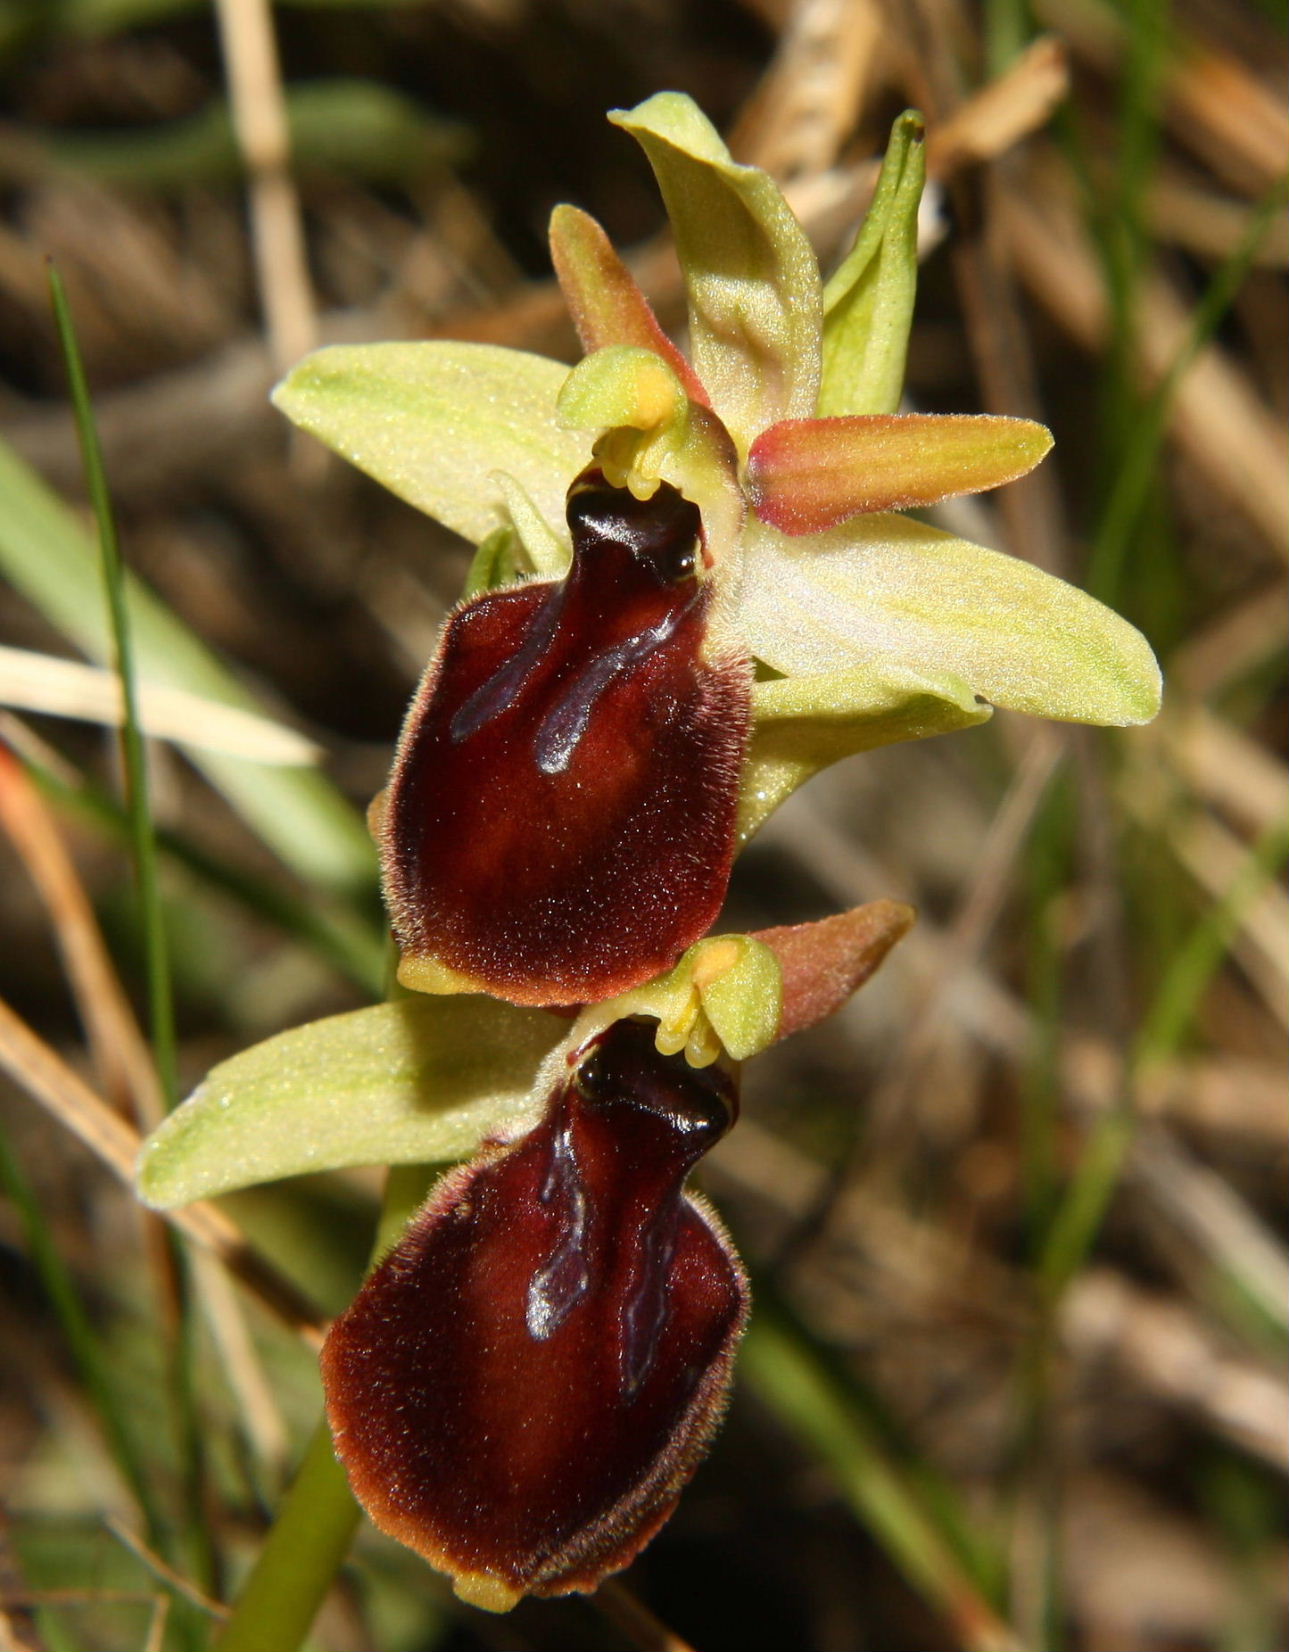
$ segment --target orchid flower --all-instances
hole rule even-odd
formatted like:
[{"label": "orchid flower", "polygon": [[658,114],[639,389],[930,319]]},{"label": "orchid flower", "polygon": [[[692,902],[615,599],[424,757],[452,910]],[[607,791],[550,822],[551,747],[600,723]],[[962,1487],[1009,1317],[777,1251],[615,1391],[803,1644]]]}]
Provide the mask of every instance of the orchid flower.
[{"label": "orchid flower", "polygon": [[921,121],[911,113],[897,121],[876,195],[854,248],[825,287],[805,234],[768,174],[737,163],[688,97],[664,92],[613,119],[644,146],[671,218],[688,300],[691,362],[672,344],[598,224],[574,207],[557,207],[550,226],[554,265],[587,353],[576,367],[493,345],[434,342],[331,347],[306,358],[274,395],[288,417],[478,547],[469,600],[450,619],[408,716],[385,805],[375,816],[404,985],[427,992],[488,991],[521,1003],[578,1004],[624,992],[670,966],[716,917],[736,850],[811,773],[849,753],[981,723],[997,705],[1058,719],[1125,725],[1150,720],[1159,704],[1159,670],[1142,636],[1094,599],[1019,559],[971,544],[897,511],[1001,485],[1031,469],[1051,446],[1047,430],[1023,419],[898,412],[916,276],[915,224],[924,166]]},{"label": "orchid flower", "polygon": [[804,233],[768,175],[735,162],[692,101],[666,92],[613,119],[643,144],[671,217],[688,299],[691,361],[672,344],[598,224],[573,207],[557,208],[550,227],[554,265],[587,353],[576,367],[493,346],[433,342],[328,348],[306,359],[275,392],[287,416],[477,546],[463,602],[449,617],[403,727],[389,786],[372,811],[406,998],[279,1035],[220,1067],[148,1141],[138,1177],[145,1200],[164,1207],[276,1177],[347,1165],[468,1161],[446,1175],[328,1335],[322,1362],[333,1438],[355,1492],[376,1524],[447,1572],[464,1600],[503,1611],[524,1595],[590,1590],[633,1558],[667,1517],[718,1421],[749,1303],[731,1240],[685,1179],[737,1116],[737,1063],[832,1012],[868,977],[913,918],[893,902],[757,935],[710,937],[737,850],[799,783],[849,753],[983,722],[994,705],[1094,723],[1141,723],[1159,704],[1159,670],[1138,632],[1087,596],[1021,562],[896,513],[1020,477],[1048,451],[1049,433],[1027,420],[899,412],[915,281],[915,222],[924,166],[920,120],[901,116],[857,244],[826,287]]},{"label": "orchid flower", "polygon": [[281,1177],[355,1165],[468,1161],[445,1175],[329,1333],[321,1357],[332,1436],[355,1493],[375,1524],[450,1575],[459,1597],[490,1610],[507,1610],[523,1596],[588,1591],[630,1562],[668,1517],[720,1420],[748,1307],[747,1282],[733,1245],[710,1205],[684,1188],[687,1175],[737,1118],[737,1060],[823,1019],[864,983],[913,921],[910,908],[884,900],[811,924],[699,941],[669,974],[613,1003],[591,1006],[577,1021],[487,998],[418,995],[319,1021],[273,1037],[220,1065],[146,1142],[137,1180],[144,1201],[163,1209]]}]

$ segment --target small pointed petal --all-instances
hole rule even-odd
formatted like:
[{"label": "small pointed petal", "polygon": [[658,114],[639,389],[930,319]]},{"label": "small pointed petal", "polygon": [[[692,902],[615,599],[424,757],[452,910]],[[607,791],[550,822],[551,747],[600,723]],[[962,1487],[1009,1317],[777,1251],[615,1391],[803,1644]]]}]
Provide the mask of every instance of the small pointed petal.
[{"label": "small pointed petal", "polygon": [[818,921],[757,931],[754,937],[773,952],[780,966],[783,989],[782,1012],[776,1035],[780,1039],[815,1025],[840,1008],[876,971],[894,945],[909,931],[916,917],[913,908],[901,902],[879,900]]},{"label": "small pointed petal", "polygon": [[862,516],[823,534],[791,540],[767,525],[753,524],[745,537],[746,573],[741,592],[740,626],[754,655],[784,675],[816,675],[889,664],[932,679],[951,675],[990,703],[1054,719],[1118,725],[1147,723],[1159,709],[1160,671],[1147,642],[1135,628],[1088,595],[1024,562],[953,537],[905,516]]},{"label": "small pointed petal", "polygon": [[596,219],[570,204],[555,207],[550,222],[550,246],[555,273],[584,349],[589,354],[608,345],[628,345],[643,348],[662,358],[674,372],[692,401],[706,405],[707,398],[697,374],[660,326],[649,303]]},{"label": "small pointed petal", "polygon": [[892,413],[899,407],[917,283],[917,217],[925,176],[924,125],[917,111],[905,111],[894,124],[875,194],[853,249],[824,288],[823,371],[817,410],[821,416]]},{"label": "small pointed petal", "polygon": [[539,509],[524,487],[512,476],[499,471],[491,474],[490,478],[504,502],[506,510],[520,543],[526,564],[525,573],[544,578],[561,578],[567,573],[571,558],[571,547],[566,537],[561,537]]},{"label": "small pointed petal", "polygon": [[647,1024],[619,1021],[582,1053],[573,1072],[556,1086],[543,1121],[521,1140],[449,1175],[328,1336],[321,1362],[336,1449],[358,1498],[377,1526],[452,1576],[458,1595],[490,1610],[505,1610],[524,1596],[586,1592],[629,1563],[667,1518],[720,1420],[733,1354],[747,1315],[747,1285],[727,1237],[707,1207],[682,1191],[687,1172],[729,1126],[737,1102],[731,1078],[718,1067],[696,1073],[679,1057],[660,1057]]},{"label": "small pointed petal", "polygon": [[816,260],[806,236],[771,178],[760,169],[736,164],[713,127],[688,96],[663,91],[628,112],[613,112],[609,118],[638,138],[653,167],[671,222],[689,299],[691,344],[695,370],[713,406],[743,454],[757,432],[782,418],[809,417],[815,410],[820,368],[821,290]]},{"label": "small pointed petal", "polygon": [[560,584],[535,583],[481,596],[454,613],[404,726],[380,829],[386,888],[406,985],[428,991],[484,990],[519,1004],[572,1004],[612,997],[664,970],[712,924],[722,902],[733,853],[738,774],[747,735],[749,686],[745,660],[706,655],[711,582],[702,575],[699,511],[665,482],[643,502],[592,472],[571,490],[568,511],[575,552],[571,574]]},{"label": "small pointed petal", "polygon": [[1029,472],[1050,450],[1053,438],[1045,427],[1026,419],[980,415],[889,414],[781,422],[765,432],[752,445],[748,467],[749,488],[757,515],[785,533],[799,535],[824,531],[857,514],[927,506],[945,498],[996,488]]},{"label": "small pointed petal", "polygon": [[137,1186],[143,1202],[162,1210],[279,1178],[360,1165],[446,1162],[472,1154],[484,1139],[510,1138],[533,1125],[541,1103],[530,1096],[534,1068],[567,1035],[567,1023],[553,1016],[478,997],[445,1001],[418,997],[323,1019],[265,1040],[214,1068],[189,1098],[147,1138],[140,1157]]},{"label": "small pointed petal", "polygon": [[587,439],[559,424],[555,403],[568,371],[563,364],[520,351],[490,345],[427,341],[327,347],[305,358],[274,391],[273,401],[287,417],[417,508],[476,543],[499,525],[501,500],[490,474],[499,470],[516,479],[548,521],[562,516],[564,489],[590,458]]},{"label": "small pointed petal", "polygon": [[739,840],[743,845],[791,793],[820,770],[848,756],[889,744],[925,738],[974,726],[988,720],[993,710],[958,676],[926,669],[915,672],[889,657],[876,656],[863,665],[821,674],[786,677],[755,683],[753,693],[753,733],[740,785]]}]

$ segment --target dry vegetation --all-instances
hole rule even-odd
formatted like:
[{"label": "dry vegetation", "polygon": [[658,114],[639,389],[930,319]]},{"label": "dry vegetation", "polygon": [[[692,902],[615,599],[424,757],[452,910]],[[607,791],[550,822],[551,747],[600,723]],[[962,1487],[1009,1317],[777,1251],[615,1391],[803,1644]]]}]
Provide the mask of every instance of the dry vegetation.
[{"label": "dry vegetation", "polygon": [[[248,5],[195,0],[2,0],[0,164],[0,636],[8,647],[68,656],[103,634],[92,585],[69,583],[51,545],[83,549],[21,465],[79,509],[85,489],[48,302],[45,257],[61,267],[85,354],[128,563],[278,719],[306,733],[355,816],[380,783],[405,700],[465,569],[465,548],[287,431],[265,400],[276,371],[316,339],[481,338],[570,356],[575,346],[543,258],[546,213],[571,198],[601,217],[672,324],[679,288],[645,166],[601,114],[669,85],[694,93],[743,157],[776,173],[828,261],[853,230],[890,117],[911,102],[928,114],[933,180],[908,394],[919,407],[1030,414],[1055,428],[1055,459],[995,500],[956,508],[946,523],[1089,585],[1146,629],[1166,665],[1166,711],[1154,727],[1116,737],[1016,721],[847,762],[791,801],[740,863],[727,928],[787,922],[886,894],[914,901],[921,923],[852,1007],[749,1071],[745,1115],[707,1178],[756,1273],[765,1316],[723,1436],[671,1526],[616,1590],[495,1620],[456,1605],[420,1564],[367,1533],[316,1634],[333,1652],[650,1647],[811,1652],[1272,1652],[1285,1644],[1286,1290],[1283,1071],[1286,989],[1283,613],[1289,521],[1285,460],[1285,44],[1273,9],[1208,0],[988,0],[667,0],[282,3],[276,14],[283,77],[295,106],[293,173],[281,170],[275,79]],[[2,658],[0,684],[0,993],[4,1286],[0,1302],[0,1647],[85,1652],[200,1647],[258,1541],[316,1410],[312,1322],[344,1302],[361,1269],[377,1182],[367,1174],[285,1185],[190,1214],[177,1242],[136,1211],[120,1179],[158,1094],[126,995],[143,1001],[143,949],[122,834],[114,738],[90,721],[55,719],[28,663]],[[184,1083],[252,1040],[380,991],[379,915],[359,831],[316,792],[265,795],[258,822],[242,789],[158,739],[150,744]],[[168,725],[202,741],[228,734],[208,706],[178,705]],[[178,632],[154,640],[143,676],[171,676]]]}]

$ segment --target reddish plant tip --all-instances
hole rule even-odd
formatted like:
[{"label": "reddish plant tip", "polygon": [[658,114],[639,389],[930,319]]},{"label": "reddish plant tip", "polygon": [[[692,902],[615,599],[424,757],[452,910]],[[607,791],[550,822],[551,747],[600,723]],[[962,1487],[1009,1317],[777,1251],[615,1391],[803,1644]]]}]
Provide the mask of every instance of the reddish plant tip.
[{"label": "reddish plant tip", "polygon": [[524,1004],[571,1004],[613,997],[670,966],[713,923],[722,902],[734,850],[738,775],[748,735],[750,691],[746,662],[704,658],[711,588],[702,577],[701,524],[697,508],[665,483],[645,502],[591,470],[571,488],[567,513],[575,553],[568,577],[484,594],[453,614],[409,713],[396,757],[381,834],[386,893],[403,958],[431,961],[450,987],[474,988]]},{"label": "reddish plant tip", "polygon": [[356,1494],[377,1525],[453,1576],[458,1593],[477,1604],[504,1610],[522,1596],[587,1591],[630,1562],[668,1516],[719,1419],[747,1306],[746,1282],[727,1238],[711,1211],[682,1190],[686,1173],[730,1125],[737,1104],[733,1081],[719,1066],[696,1070],[655,1050],[652,1025],[618,1021],[591,1044],[531,1134],[449,1175],[328,1336],[321,1361],[336,1448]]}]

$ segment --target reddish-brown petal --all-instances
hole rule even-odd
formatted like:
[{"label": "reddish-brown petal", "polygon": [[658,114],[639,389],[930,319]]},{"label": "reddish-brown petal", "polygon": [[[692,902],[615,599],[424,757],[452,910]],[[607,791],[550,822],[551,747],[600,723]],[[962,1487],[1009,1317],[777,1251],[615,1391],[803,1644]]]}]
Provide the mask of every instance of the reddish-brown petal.
[{"label": "reddish-brown petal", "polygon": [[950,497],[998,487],[1029,472],[1053,445],[1049,430],[1027,419],[982,415],[882,414],[782,421],[761,433],[751,447],[748,466],[749,488],[757,515],[785,533],[795,536],[823,531],[857,514],[915,508]]},{"label": "reddish-brown petal", "polygon": [[778,1033],[780,1039],[810,1027],[836,1011],[876,970],[893,947],[914,923],[914,909],[904,903],[883,899],[818,921],[757,931],[752,937],[768,946],[779,962],[782,980],[782,1004]]},{"label": "reddish-brown petal", "polygon": [[612,997],[668,967],[713,922],[722,902],[734,850],[738,775],[747,739],[750,691],[746,661],[703,657],[712,587],[702,575],[698,509],[665,483],[645,502],[592,472],[571,490],[568,513],[575,554],[568,578],[484,594],[453,614],[403,728],[380,831],[387,898],[403,957],[447,971],[448,987],[481,990],[524,1004],[568,1004]]},{"label": "reddish-brown petal", "polygon": [[726,1236],[709,1209],[682,1191],[687,1171],[728,1128],[736,1102],[733,1082],[720,1067],[695,1071],[680,1058],[658,1055],[651,1023],[617,1022],[592,1043],[531,1134],[449,1175],[328,1336],[322,1366],[336,1448],[358,1497],[377,1525],[453,1576],[459,1593],[478,1604],[504,1609],[522,1595],[586,1591],[629,1562],[668,1516],[720,1417],[735,1345],[747,1316],[746,1282]]},{"label": "reddish-brown petal", "polygon": [[588,353],[609,345],[628,345],[646,348],[661,358],[673,369],[691,400],[705,407],[711,405],[694,369],[660,326],[648,301],[597,220],[574,206],[556,206],[550,220],[550,247],[554,269],[584,350]]}]

